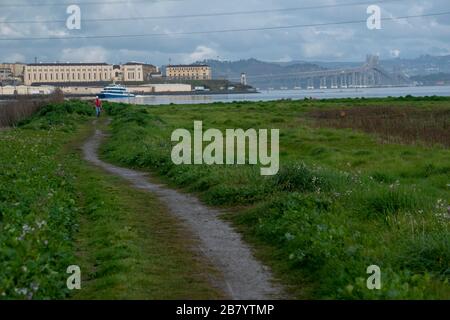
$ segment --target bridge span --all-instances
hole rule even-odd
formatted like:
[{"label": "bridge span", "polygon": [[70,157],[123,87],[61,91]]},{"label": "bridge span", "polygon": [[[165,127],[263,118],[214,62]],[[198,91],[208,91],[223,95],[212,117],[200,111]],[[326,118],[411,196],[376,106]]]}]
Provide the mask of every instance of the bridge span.
[{"label": "bridge span", "polygon": [[385,86],[407,86],[413,83],[406,75],[399,70],[394,70],[394,72],[389,72],[382,67],[379,62],[379,57],[374,55],[368,55],[365,63],[361,66],[352,68],[330,69],[303,72],[257,75],[246,75],[246,80],[251,84],[262,85],[266,82],[268,86],[272,86],[272,83],[290,83],[286,86],[294,85],[301,88],[310,89],[320,88],[321,89],[332,88],[330,89],[345,88],[384,87]]}]

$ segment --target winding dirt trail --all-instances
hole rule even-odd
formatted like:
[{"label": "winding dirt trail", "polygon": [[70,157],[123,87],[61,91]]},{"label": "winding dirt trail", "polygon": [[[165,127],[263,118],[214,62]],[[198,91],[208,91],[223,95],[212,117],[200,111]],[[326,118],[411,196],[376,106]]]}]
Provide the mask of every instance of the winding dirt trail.
[{"label": "winding dirt trail", "polygon": [[173,214],[186,224],[195,237],[199,239],[199,248],[204,256],[209,259],[222,274],[223,282],[221,286],[228,297],[235,300],[251,300],[278,299],[284,296],[280,287],[272,282],[272,273],[253,257],[250,249],[241,239],[240,235],[227,223],[219,218],[220,212],[205,206],[197,198],[152,182],[147,178],[149,174],[112,165],[99,159],[97,151],[104,136],[102,132],[97,129],[94,134],[84,143],[83,150],[85,159],[110,173],[121,177],[129,181],[137,188],[153,192],[166,205]]}]

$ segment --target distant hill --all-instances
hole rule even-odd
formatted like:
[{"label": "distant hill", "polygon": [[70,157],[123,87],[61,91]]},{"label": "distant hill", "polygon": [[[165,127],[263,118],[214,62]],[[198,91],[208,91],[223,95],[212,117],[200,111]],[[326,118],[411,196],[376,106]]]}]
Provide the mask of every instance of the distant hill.
[{"label": "distant hill", "polygon": [[285,62],[279,63],[280,65],[285,66],[289,66],[295,64],[310,63],[326,69],[332,69],[349,68],[353,68],[361,66],[364,62],[360,61],[361,62],[349,62],[329,61],[308,61],[310,62],[302,61],[293,61],[291,62]]},{"label": "distant hill", "polygon": [[420,84],[429,86],[440,85],[450,85],[450,73],[436,73],[438,74],[423,75],[415,76],[411,77],[412,80],[417,82]]},{"label": "distant hill", "polygon": [[404,59],[400,58],[385,60],[381,61],[381,63],[386,69],[390,69],[397,68],[402,70],[410,76],[425,75],[443,73],[450,73],[450,55],[440,56],[423,55],[419,57],[412,59]]}]

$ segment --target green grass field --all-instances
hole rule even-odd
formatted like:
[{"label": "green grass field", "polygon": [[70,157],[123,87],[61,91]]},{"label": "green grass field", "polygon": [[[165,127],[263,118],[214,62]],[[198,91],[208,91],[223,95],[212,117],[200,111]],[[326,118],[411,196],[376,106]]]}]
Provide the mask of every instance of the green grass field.
[{"label": "green grass field", "polygon": [[[80,147],[86,137],[92,133],[93,110],[88,104],[79,101],[47,106],[15,128],[0,131],[0,299],[213,299],[221,297],[221,292],[212,287],[204,272],[216,273],[192,249],[196,244],[177,221],[168,214],[166,208],[151,194],[134,189],[121,180],[105,173],[82,160]],[[82,290],[70,292],[66,287],[67,267],[71,265],[80,265],[82,274]]]},{"label": "green grass field", "polygon": [[[296,298],[361,299],[450,299],[450,241],[448,208],[450,200],[450,153],[447,139],[450,126],[450,100],[446,98],[408,98],[313,101],[290,101],[176,106],[146,107],[111,104],[106,106],[113,119],[110,138],[102,151],[104,159],[131,167],[144,168],[157,173],[162,180],[172,185],[197,194],[208,204],[224,208],[228,213],[224,217],[232,222],[255,247],[257,256],[269,264]],[[281,170],[275,177],[261,177],[257,167],[247,165],[239,166],[174,165],[171,160],[171,134],[174,129],[183,128],[193,131],[194,120],[202,120],[204,128],[280,129],[280,148]],[[382,289],[373,291],[366,288],[366,267],[377,264],[382,269]],[[390,110],[398,111],[402,118],[389,114]]]},{"label": "green grass field", "polygon": [[[402,98],[316,101],[290,101],[154,107],[107,104],[106,108],[113,120],[109,130],[111,135],[102,149],[103,158],[112,162],[157,173],[158,178],[172,186],[196,194],[204,201],[225,211],[223,218],[231,221],[255,249],[255,254],[269,265],[294,297],[306,299],[450,299],[450,253],[450,152],[448,148],[450,100],[446,98]],[[74,101],[49,105],[16,127],[0,131],[0,299],[212,299],[221,297],[221,293],[211,285],[206,276],[217,273],[191,249],[196,246],[191,236],[153,195],[131,188],[127,183],[88,164],[81,157],[80,145],[92,132],[93,109],[86,103]],[[277,176],[261,177],[259,168],[251,166],[174,166],[170,159],[172,130],[179,128],[192,129],[194,120],[202,120],[205,128],[280,129],[281,169]],[[68,265],[80,265],[82,272],[82,291],[70,292],[66,287]],[[382,270],[382,290],[372,291],[366,288],[366,267],[377,264]]]}]

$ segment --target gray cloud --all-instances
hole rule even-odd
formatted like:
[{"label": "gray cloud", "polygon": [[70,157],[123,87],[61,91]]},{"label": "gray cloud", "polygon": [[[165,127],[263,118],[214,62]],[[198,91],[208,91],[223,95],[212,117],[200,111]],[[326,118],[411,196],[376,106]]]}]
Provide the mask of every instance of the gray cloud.
[{"label": "gray cloud", "polygon": [[[82,22],[82,30],[68,31],[63,23],[7,24],[13,20],[63,20],[67,18],[65,6],[41,7],[0,8],[0,38],[56,37],[61,36],[166,33],[163,37],[24,41],[0,41],[0,60],[25,60],[30,63],[36,57],[41,61],[98,61],[105,60],[116,63],[131,60],[145,61],[159,65],[168,63],[170,57],[173,62],[185,63],[204,58],[217,58],[230,60],[254,57],[260,59],[274,61],[305,60],[362,60],[367,53],[377,53],[385,58],[396,56],[408,58],[424,54],[450,54],[450,15],[437,17],[427,17],[398,21],[383,21],[381,30],[368,30],[364,23],[279,30],[193,35],[171,35],[171,33],[243,28],[253,28],[322,23],[367,19],[366,5],[298,11],[289,11],[243,15],[207,17],[104,22]],[[353,2],[349,0],[327,0],[313,1],[285,0],[281,1],[265,0],[227,1],[209,0],[164,1],[147,3],[130,1],[117,5],[106,4],[91,6],[81,4],[84,0],[79,1],[84,19],[99,19],[121,17],[183,15],[190,14],[288,8]],[[380,4],[383,17],[393,17],[450,11],[449,0],[411,0]],[[21,4],[33,2],[21,0]]]}]

